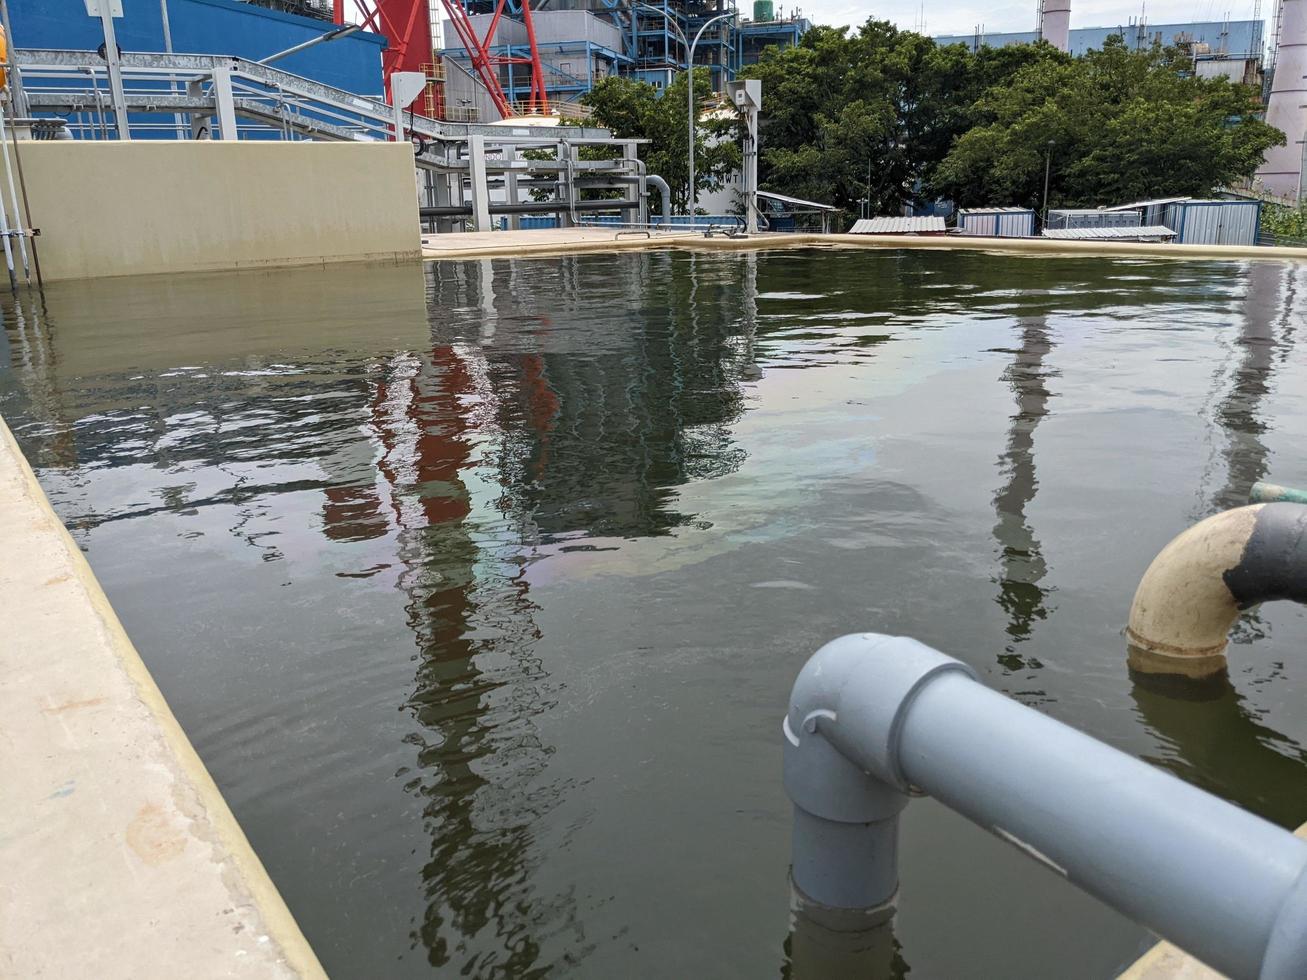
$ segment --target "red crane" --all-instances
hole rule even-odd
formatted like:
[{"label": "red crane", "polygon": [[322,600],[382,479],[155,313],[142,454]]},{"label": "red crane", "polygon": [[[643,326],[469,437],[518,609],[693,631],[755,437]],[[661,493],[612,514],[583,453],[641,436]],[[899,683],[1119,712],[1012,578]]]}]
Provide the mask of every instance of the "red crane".
[{"label": "red crane", "polygon": [[[521,10],[529,47],[528,57],[495,53],[491,50],[496,29],[505,11],[507,0],[498,0],[484,37],[478,37],[462,0],[440,0],[477,76],[487,89],[501,116],[507,118],[515,114],[499,80],[499,66],[523,63],[530,66],[530,86],[525,108],[530,113],[543,112],[547,104],[547,93],[531,15],[530,0],[521,0]],[[390,76],[397,71],[422,71],[433,59],[428,0],[352,0],[364,28],[387,37],[389,44],[383,56],[383,71],[388,96],[390,91]],[[333,0],[333,21],[343,25],[345,0]]]}]

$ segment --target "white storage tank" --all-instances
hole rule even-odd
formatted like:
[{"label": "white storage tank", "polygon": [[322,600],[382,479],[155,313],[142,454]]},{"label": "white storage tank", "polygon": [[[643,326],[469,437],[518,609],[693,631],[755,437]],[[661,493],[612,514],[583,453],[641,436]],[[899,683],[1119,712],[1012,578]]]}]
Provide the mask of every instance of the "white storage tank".
[{"label": "white storage tank", "polygon": [[959,233],[967,235],[995,237],[1035,237],[1035,210],[1011,207],[1000,207],[983,209],[962,209],[958,211],[957,229]]},{"label": "white storage tank", "polygon": [[1163,224],[1176,232],[1176,242],[1183,244],[1235,245],[1257,245],[1260,222],[1261,202],[1256,200],[1187,200],[1166,206]]}]

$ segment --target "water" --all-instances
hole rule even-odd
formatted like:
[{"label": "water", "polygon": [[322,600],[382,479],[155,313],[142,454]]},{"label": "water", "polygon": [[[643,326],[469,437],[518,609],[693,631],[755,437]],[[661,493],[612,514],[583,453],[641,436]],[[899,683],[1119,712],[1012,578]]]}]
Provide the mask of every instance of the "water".
[{"label": "water", "polygon": [[[788,976],[788,809],[780,783],[780,721],[795,672],[825,639],[862,628],[911,634],[971,663],[992,687],[1289,826],[1307,819],[1306,619],[1298,606],[1269,605],[1239,624],[1228,689],[1208,701],[1181,702],[1130,683],[1121,630],[1138,577],[1165,541],[1200,517],[1243,501],[1256,478],[1307,486],[1307,360],[1302,351],[1307,268],[1271,263],[1197,263],[945,253],[812,250],[741,255],[666,253],[349,268],[69,284],[7,309],[0,359],[0,406],[177,714],[329,972],[336,976]],[[1146,933],[930,801],[916,801],[904,820],[898,966],[914,977],[1107,976],[1148,945]]]}]

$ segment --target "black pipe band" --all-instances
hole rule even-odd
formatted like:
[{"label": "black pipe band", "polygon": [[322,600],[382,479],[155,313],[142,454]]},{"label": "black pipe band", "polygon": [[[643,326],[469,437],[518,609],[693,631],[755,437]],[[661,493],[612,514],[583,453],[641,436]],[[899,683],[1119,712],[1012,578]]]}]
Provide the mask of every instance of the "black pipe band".
[{"label": "black pipe band", "polygon": [[1223,580],[1241,610],[1262,602],[1285,599],[1307,604],[1307,505],[1285,502],[1264,504],[1259,512],[1238,564],[1223,573]]}]

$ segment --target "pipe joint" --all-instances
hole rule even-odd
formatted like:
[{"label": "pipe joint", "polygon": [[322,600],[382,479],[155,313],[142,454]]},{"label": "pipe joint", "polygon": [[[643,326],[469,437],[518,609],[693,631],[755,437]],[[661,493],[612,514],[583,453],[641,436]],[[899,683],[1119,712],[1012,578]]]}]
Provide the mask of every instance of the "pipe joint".
[{"label": "pipe joint", "polygon": [[1279,502],[1235,508],[1205,519],[1176,537],[1158,554],[1142,578],[1133,601],[1126,631],[1130,666],[1143,673],[1168,673],[1200,678],[1220,674],[1226,667],[1227,635],[1240,611],[1265,601],[1281,599],[1307,603],[1307,504]]},{"label": "pipe joint", "polygon": [[941,673],[959,671],[976,680],[970,667],[909,638],[870,633],[846,635],[826,644],[811,657],[795,681],[784,726],[786,753],[786,785],[797,805],[803,806],[806,799],[829,810],[858,809],[850,800],[823,800],[808,784],[828,787],[832,782],[824,773],[848,769],[848,775],[837,782],[853,784],[853,773],[872,778],[899,796],[911,790],[899,761],[899,737],[903,719],[918,691]]}]

